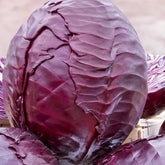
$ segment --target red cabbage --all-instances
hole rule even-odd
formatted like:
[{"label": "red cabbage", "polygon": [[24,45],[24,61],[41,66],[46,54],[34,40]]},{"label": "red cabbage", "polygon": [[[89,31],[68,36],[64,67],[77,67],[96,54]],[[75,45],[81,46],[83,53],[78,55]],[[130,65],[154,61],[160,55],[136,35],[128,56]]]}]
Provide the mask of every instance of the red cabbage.
[{"label": "red cabbage", "polygon": [[164,165],[165,161],[165,137],[164,135],[159,135],[161,136],[152,137],[148,139],[141,139],[121,146],[113,151],[109,153],[98,161],[95,165]]},{"label": "red cabbage", "polygon": [[55,158],[54,154],[42,143],[34,137],[29,133],[22,130],[18,128],[0,128],[0,164],[3,165],[58,165],[57,161]]},{"label": "red cabbage", "polygon": [[24,128],[34,133],[49,147],[55,152],[58,158],[78,163],[88,164],[93,161],[97,157],[118,146],[124,141],[140,118],[143,110],[147,95],[147,70],[144,51],[142,47],[135,31],[123,14],[108,0],[85,0],[81,1],[73,0],[52,0],[34,12],[23,26],[19,30],[11,42],[8,53],[6,66],[4,70],[5,106],[10,122],[16,127]]},{"label": "red cabbage", "polygon": [[143,116],[142,117],[146,118],[161,112],[165,106],[165,100],[164,102],[165,92],[165,56],[159,55],[157,55],[147,54],[147,63],[148,67],[147,71],[148,79],[148,95],[145,107],[143,112]]}]

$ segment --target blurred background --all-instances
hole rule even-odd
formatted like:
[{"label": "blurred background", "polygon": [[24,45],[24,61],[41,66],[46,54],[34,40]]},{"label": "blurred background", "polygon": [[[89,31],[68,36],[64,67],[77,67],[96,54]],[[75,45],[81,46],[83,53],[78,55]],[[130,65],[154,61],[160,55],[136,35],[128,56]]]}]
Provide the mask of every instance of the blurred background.
[{"label": "blurred background", "polygon": [[[160,54],[165,55],[165,1],[161,0],[150,0],[146,1],[142,0],[112,0],[112,2],[118,6],[121,11],[125,14],[134,27],[138,34],[144,48],[146,52],[154,54]],[[19,28],[27,19],[32,12],[36,9],[43,5],[48,0],[0,0],[0,57],[6,57],[7,51],[10,41]]]}]

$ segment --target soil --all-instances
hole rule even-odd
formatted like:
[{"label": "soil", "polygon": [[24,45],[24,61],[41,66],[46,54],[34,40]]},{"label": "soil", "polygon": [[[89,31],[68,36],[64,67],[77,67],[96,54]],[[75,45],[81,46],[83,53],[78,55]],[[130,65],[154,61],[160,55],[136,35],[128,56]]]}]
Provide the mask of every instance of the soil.
[{"label": "soil", "polygon": [[[112,0],[113,3],[117,5],[120,9],[127,17],[134,27],[138,34],[144,48],[146,52],[165,55],[165,6],[165,1],[159,0],[148,0],[150,1],[138,0],[135,1],[131,0]],[[0,53],[0,57],[6,56],[8,48],[10,41],[19,28],[26,20],[34,10],[38,8],[47,1],[45,0],[8,0],[0,0]]]}]

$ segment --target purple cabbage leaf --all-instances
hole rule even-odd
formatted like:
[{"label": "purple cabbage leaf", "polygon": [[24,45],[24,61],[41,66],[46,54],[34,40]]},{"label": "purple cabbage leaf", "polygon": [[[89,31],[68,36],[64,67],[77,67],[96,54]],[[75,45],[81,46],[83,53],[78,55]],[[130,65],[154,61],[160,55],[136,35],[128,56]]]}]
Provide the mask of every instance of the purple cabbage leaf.
[{"label": "purple cabbage leaf", "polygon": [[2,82],[3,74],[3,70],[5,63],[5,58],[0,58],[0,119],[5,119],[6,121],[7,117],[4,107],[3,98],[3,87]]},{"label": "purple cabbage leaf", "polygon": [[18,128],[2,128],[1,126],[0,131],[0,164],[5,165],[52,165],[58,165],[58,163],[54,155],[43,143],[38,140],[33,136],[29,133],[22,130]]},{"label": "purple cabbage leaf", "polygon": [[159,135],[159,136],[148,138],[150,139],[141,139],[121,146],[109,153],[105,156],[100,159],[95,165],[164,165],[165,159],[165,154],[164,156],[165,150],[165,136],[163,135]]},{"label": "purple cabbage leaf", "polygon": [[144,108],[143,114],[142,117],[145,118],[150,117],[159,113],[163,111],[165,106],[165,68],[165,56],[161,55],[159,55],[147,54],[147,63],[148,67],[147,71],[148,81],[148,95],[145,107]]}]

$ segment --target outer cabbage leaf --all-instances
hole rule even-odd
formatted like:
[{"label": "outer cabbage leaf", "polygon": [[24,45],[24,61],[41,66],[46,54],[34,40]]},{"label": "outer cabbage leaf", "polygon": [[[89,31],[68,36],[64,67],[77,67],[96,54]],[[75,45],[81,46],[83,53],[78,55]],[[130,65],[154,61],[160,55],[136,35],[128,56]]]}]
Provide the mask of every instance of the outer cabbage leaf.
[{"label": "outer cabbage leaf", "polygon": [[34,12],[23,26],[19,30],[11,42],[7,57],[7,63],[4,71],[5,103],[5,107],[11,123],[16,127],[24,128],[34,133],[46,144],[55,151],[58,158],[63,160],[65,165],[67,160],[78,163],[88,164],[101,155],[119,145],[124,141],[135,125],[141,116],[147,96],[146,64],[144,52],[137,35],[135,31],[123,14],[108,0],[82,0],[84,1],[70,0],[60,1],[56,0],[52,0]]},{"label": "outer cabbage leaf", "polygon": [[2,128],[1,126],[0,131],[0,164],[5,165],[31,165],[58,165],[57,161],[55,158],[54,154],[42,143],[29,133],[22,130],[18,128]]},{"label": "outer cabbage leaf", "polygon": [[95,165],[164,165],[165,159],[165,154],[164,156],[165,150],[165,146],[164,148],[165,142],[165,136],[163,135],[159,135],[161,136],[154,137],[147,139],[143,139],[128,143],[116,149],[112,152],[109,153],[98,161]]},{"label": "outer cabbage leaf", "polygon": [[147,63],[148,67],[147,71],[148,79],[148,95],[145,107],[143,113],[142,117],[146,118],[161,112],[163,109],[164,111],[165,103],[165,99],[164,101],[165,93],[165,56],[161,55],[159,55],[147,54]]}]

